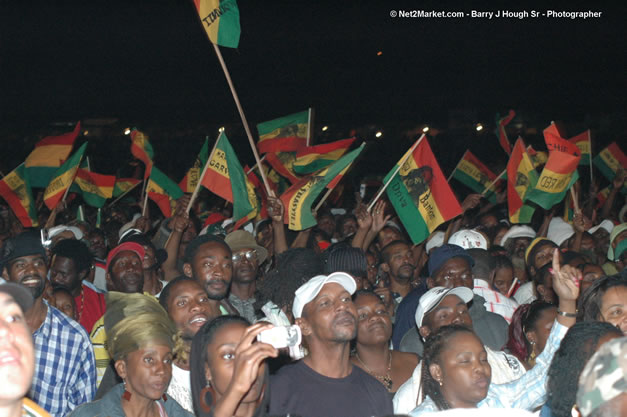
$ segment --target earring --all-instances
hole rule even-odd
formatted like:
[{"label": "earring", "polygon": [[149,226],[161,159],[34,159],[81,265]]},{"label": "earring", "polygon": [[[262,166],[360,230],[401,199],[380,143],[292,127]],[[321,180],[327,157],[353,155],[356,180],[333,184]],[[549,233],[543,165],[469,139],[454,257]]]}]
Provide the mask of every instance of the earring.
[{"label": "earring", "polygon": [[205,413],[210,413],[212,405],[207,403],[207,394],[209,394],[211,403],[215,400],[215,393],[211,385],[211,381],[209,379],[206,386],[201,390],[200,395],[200,406]]},{"label": "earring", "polygon": [[124,384],[124,391],[122,395],[122,398],[127,401],[130,401],[131,397],[131,393],[126,389],[126,380],[123,380]]},{"label": "earring", "polygon": [[529,356],[529,361],[534,361],[536,356],[535,348],[535,344],[536,344],[533,340],[531,343],[530,341],[531,347],[531,352]]},{"label": "earring", "polygon": [[440,379],[438,382],[440,387],[444,386],[443,385],[443,383]]}]

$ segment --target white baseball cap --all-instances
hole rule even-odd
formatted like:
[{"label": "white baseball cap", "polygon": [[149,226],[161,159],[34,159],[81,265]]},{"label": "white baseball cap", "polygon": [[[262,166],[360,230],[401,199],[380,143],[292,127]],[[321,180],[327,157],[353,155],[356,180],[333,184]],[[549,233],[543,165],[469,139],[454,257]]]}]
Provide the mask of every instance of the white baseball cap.
[{"label": "white baseball cap", "polygon": [[312,278],[296,290],[292,311],[295,318],[300,318],[306,304],[312,301],[319,293],[325,284],[330,283],[335,283],[339,284],[352,295],[356,290],[356,282],[349,274],[342,272],[335,272],[328,275],[319,275]]},{"label": "white baseball cap", "polygon": [[612,221],[605,219],[600,224],[589,229],[588,232],[591,234],[593,234],[601,228],[605,229],[608,233],[611,233],[615,225]]},{"label": "white baseball cap", "polygon": [[456,295],[466,303],[470,302],[474,296],[473,291],[466,287],[444,288],[446,287],[435,287],[428,291],[420,298],[417,310],[415,316],[416,323],[418,328],[421,327],[425,315],[429,313],[438,306],[447,295]]},{"label": "white baseball cap", "polygon": [[565,241],[574,235],[575,233],[574,227],[570,224],[566,222],[560,217],[555,217],[550,221],[547,233],[547,238],[553,241],[559,246]]},{"label": "white baseball cap", "polygon": [[450,238],[448,242],[450,244],[454,244],[462,247],[465,249],[469,249],[478,248],[486,250],[488,249],[487,240],[481,233],[474,230],[466,229],[462,229],[453,234]]},{"label": "white baseball cap", "polygon": [[442,246],[444,242],[445,233],[442,231],[437,231],[428,239],[425,248],[428,255],[432,249],[438,247]]},{"label": "white baseball cap", "polygon": [[519,238],[524,237],[532,239],[536,238],[536,233],[531,227],[524,225],[514,225],[505,233],[501,239],[501,243],[500,246],[504,246],[507,240]]}]

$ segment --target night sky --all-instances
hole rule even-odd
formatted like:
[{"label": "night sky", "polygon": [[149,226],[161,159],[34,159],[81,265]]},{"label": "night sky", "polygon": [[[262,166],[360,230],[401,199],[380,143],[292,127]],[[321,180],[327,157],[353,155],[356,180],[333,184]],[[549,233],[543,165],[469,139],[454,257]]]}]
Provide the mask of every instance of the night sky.
[{"label": "night sky", "polygon": [[[609,118],[611,126],[625,127],[627,100],[625,6],[572,1],[552,4],[512,6],[508,10],[539,10],[602,11],[602,17],[584,20],[559,18],[494,19],[390,18],[390,10],[502,11],[504,1],[491,7],[466,5],[470,2],[324,1],[265,1],[239,0],[242,34],[238,50],[222,49],[253,131],[256,123],[314,106],[316,113],[316,129],[325,124],[341,126],[330,139],[341,139],[351,126],[366,126],[394,133],[383,138],[400,149],[410,146],[401,132],[426,123],[446,131],[457,113],[468,122],[493,124],[495,115],[513,108],[530,124],[542,129],[550,120],[563,120],[572,127],[571,135],[586,127],[599,128]],[[153,0],[149,2],[113,1],[3,2],[0,12],[0,113],[3,141],[42,133],[54,123],[114,117],[120,126],[135,125],[149,129],[154,125],[176,129],[210,126],[231,125],[236,148],[246,146],[239,118],[223,74],[190,0]],[[453,154],[442,156],[445,165],[454,164],[463,152],[470,133],[452,133],[441,146],[460,145]],[[613,137],[604,136],[604,141],[624,139],[624,128]],[[484,144],[497,145],[490,127]],[[197,149],[204,137],[196,137],[189,148]],[[30,149],[18,152],[26,156]]]}]

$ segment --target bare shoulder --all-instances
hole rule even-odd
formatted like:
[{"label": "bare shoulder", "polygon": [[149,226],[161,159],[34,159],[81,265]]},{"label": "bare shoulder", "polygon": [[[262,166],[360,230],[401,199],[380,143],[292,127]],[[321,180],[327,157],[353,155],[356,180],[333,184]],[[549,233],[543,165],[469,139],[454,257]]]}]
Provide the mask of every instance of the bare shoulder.
[{"label": "bare shoulder", "polygon": [[408,352],[392,351],[392,357],[394,362],[401,366],[411,366],[412,371],[416,367],[420,361],[420,357],[417,354]]}]

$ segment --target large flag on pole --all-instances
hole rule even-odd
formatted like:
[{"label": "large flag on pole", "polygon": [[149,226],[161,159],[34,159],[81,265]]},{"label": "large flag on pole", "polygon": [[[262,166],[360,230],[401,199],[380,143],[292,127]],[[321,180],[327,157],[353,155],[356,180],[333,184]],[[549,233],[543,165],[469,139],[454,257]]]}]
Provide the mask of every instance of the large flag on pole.
[{"label": "large flag on pole", "polygon": [[208,161],[209,166],[206,170],[204,177],[200,181],[201,185],[233,204],[233,220],[236,222],[243,218],[256,215],[258,208],[258,203],[254,188],[248,179],[225,133],[221,132],[214,149]]},{"label": "large flag on pole", "polygon": [[132,143],[131,144],[131,152],[133,156],[143,162],[145,166],[144,179],[146,179],[150,176],[150,172],[153,164],[153,160],[154,154],[153,149],[148,139],[148,136],[135,128],[130,133]]},{"label": "large flag on pole", "polygon": [[184,193],[193,193],[198,183],[202,170],[206,163],[209,156],[208,139],[206,138],[204,143],[201,148],[200,152],[197,157],[192,167],[188,171],[184,177],[179,184],[179,186]]},{"label": "large flag on pole", "polygon": [[[392,178],[386,190],[389,199],[413,242],[417,244],[425,240],[440,224],[461,214],[462,210],[459,204],[439,166],[426,138],[423,138],[415,149],[410,148],[384,179],[385,184]],[[398,174],[393,177],[396,168],[401,164]]]},{"label": "large flag on pole", "polygon": [[612,181],[620,168],[627,169],[627,158],[619,146],[614,142],[601,151],[598,155],[593,158],[593,163],[609,181]]},{"label": "large flag on pole", "polygon": [[37,143],[34,150],[29,154],[25,161],[25,168],[29,171],[30,185],[36,187],[46,187],[58,168],[63,164],[70,154],[74,143],[80,132],[81,128],[80,122],[78,122],[73,131],[57,136],[49,136],[44,138]]},{"label": "large flag on pole", "polygon": [[507,116],[500,118],[497,114],[497,130],[496,132],[499,142],[503,149],[508,155],[511,154],[511,145],[507,136],[506,130],[505,128],[511,121],[515,116],[514,110],[510,110]]},{"label": "large flag on pole", "polygon": [[240,24],[239,11],[236,0],[193,0],[203,26],[211,42],[224,47],[237,48],[239,43],[241,29]]},{"label": "large flag on pole", "polygon": [[14,170],[0,180],[0,194],[10,206],[18,219],[24,227],[38,227],[37,211],[33,199],[28,176],[28,171],[25,167],[25,163],[22,163]]},{"label": "large flag on pole", "polygon": [[538,176],[533,163],[530,157],[525,150],[525,145],[520,137],[515,144],[507,166],[507,197],[509,218],[511,223],[530,223],[535,208],[524,203],[526,193],[535,186],[538,180]]},{"label": "large flag on pole", "polygon": [[44,201],[47,207],[51,210],[55,208],[73,182],[81,160],[88,144],[84,143],[62,166],[58,168],[54,175],[53,179],[49,183],[44,192]]},{"label": "large flag on pole", "polygon": [[166,174],[153,165],[151,171],[148,183],[147,182],[146,190],[148,197],[156,203],[165,217],[171,217],[173,208],[175,207],[176,199],[180,198],[183,194],[181,190],[176,183],[169,178]]},{"label": "large flag on pole", "polygon": [[293,164],[293,169],[295,173],[302,175],[310,174],[324,168],[337,160],[344,155],[356,139],[356,137],[329,143],[302,148],[296,154],[296,159]]},{"label": "large flag on pole", "polygon": [[302,112],[288,115],[269,121],[258,124],[257,128],[260,138],[257,147],[260,153],[297,151],[306,145],[308,126],[308,121],[309,109]]},{"label": "large flag on pole", "polygon": [[[476,192],[481,194],[496,179],[496,175],[473,154],[468,149],[458,164],[453,174],[453,177]],[[487,192],[486,196],[490,201],[494,202],[497,200],[493,190]]]},{"label": "large flag on pole", "polygon": [[557,151],[551,151],[548,160],[534,188],[530,189],[525,196],[524,201],[531,201],[548,210],[554,205],[562,201],[567,191],[579,177],[577,169],[581,155],[575,156],[568,153]]},{"label": "large flag on pole", "polygon": [[344,171],[344,169],[354,161],[364,148],[365,144],[361,146],[345,155],[335,162],[322,170],[307,177],[302,179],[287,190],[280,197],[285,209],[285,215],[284,220],[290,230],[303,230],[316,225],[316,221],[311,210],[312,205],[316,199],[332,180]]}]

